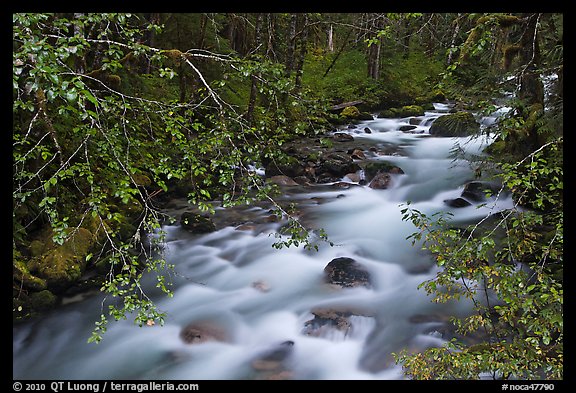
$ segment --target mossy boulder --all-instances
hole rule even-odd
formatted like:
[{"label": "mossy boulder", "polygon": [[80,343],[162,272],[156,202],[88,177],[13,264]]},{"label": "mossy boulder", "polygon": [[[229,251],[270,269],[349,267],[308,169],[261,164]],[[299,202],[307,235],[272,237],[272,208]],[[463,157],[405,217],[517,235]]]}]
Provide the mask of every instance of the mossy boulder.
[{"label": "mossy boulder", "polygon": [[29,304],[31,309],[40,311],[49,309],[55,306],[57,301],[57,296],[52,293],[51,291],[47,290],[43,290],[41,291],[32,293],[29,297]]},{"label": "mossy boulder", "polygon": [[399,111],[397,116],[402,117],[423,116],[425,113],[423,107],[419,105],[406,105],[408,106],[403,106]]},{"label": "mossy boulder", "polygon": [[27,265],[23,260],[19,259],[20,255],[16,252],[14,252],[13,259],[13,278],[16,283],[15,283],[18,287],[22,286],[23,288],[37,291],[47,289],[47,284],[46,280],[36,276],[31,273]]},{"label": "mossy boulder", "polygon": [[52,232],[50,229],[45,236],[45,250],[43,254],[32,258],[27,265],[30,272],[45,280],[49,288],[58,291],[66,289],[79,279],[82,275],[86,267],[86,258],[89,252],[94,243],[94,237],[90,231],[84,228],[69,228],[67,231],[67,236],[62,245],[55,244],[52,239]]},{"label": "mossy boulder", "polygon": [[341,117],[346,118],[352,119],[356,119],[360,116],[360,112],[358,108],[355,106],[349,106],[345,108],[344,108],[340,114]]},{"label": "mossy boulder", "polygon": [[200,234],[209,233],[215,231],[216,229],[215,225],[210,218],[194,212],[188,211],[183,213],[182,213],[180,221],[182,228],[191,233],[196,234]]},{"label": "mossy boulder", "polygon": [[389,109],[385,109],[381,111],[378,115],[378,118],[392,118],[396,117],[397,112],[394,107]]},{"label": "mossy boulder", "polygon": [[379,173],[387,173],[400,174],[404,174],[404,171],[399,167],[393,164],[386,161],[372,161],[365,164],[363,168],[366,179],[370,180],[374,177]]},{"label": "mossy boulder", "polygon": [[279,159],[273,160],[268,160],[264,163],[265,167],[265,173],[267,178],[279,175],[283,175],[288,176],[293,178],[304,174],[304,166],[300,160],[293,156],[287,155]]},{"label": "mossy boulder", "polygon": [[398,108],[389,108],[384,110],[379,113],[378,118],[400,118],[418,116],[422,116],[426,113],[423,107],[419,105],[408,105]]},{"label": "mossy boulder", "polygon": [[462,137],[477,134],[480,130],[480,124],[477,122],[472,113],[464,111],[458,112],[441,116],[434,120],[429,130],[430,135],[434,135],[448,137]]},{"label": "mossy boulder", "polygon": [[344,119],[361,120],[373,120],[373,116],[369,113],[365,112],[361,112],[356,106],[349,106],[345,108],[344,108],[340,114],[340,117]]},{"label": "mossy boulder", "polygon": [[350,173],[355,172],[360,169],[359,165],[355,163],[351,157],[347,154],[342,152],[329,152],[329,153],[322,155],[320,165],[316,169],[316,173],[320,179],[324,178],[328,181],[333,181],[328,178],[341,178]]}]

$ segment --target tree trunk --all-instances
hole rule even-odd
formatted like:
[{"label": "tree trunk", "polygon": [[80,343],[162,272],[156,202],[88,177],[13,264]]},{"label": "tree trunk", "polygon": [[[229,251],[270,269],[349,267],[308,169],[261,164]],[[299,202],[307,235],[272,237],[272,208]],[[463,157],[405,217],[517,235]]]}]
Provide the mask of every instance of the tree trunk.
[{"label": "tree trunk", "polygon": [[290,21],[288,43],[286,62],[286,70],[289,75],[293,70],[294,66],[294,62],[296,43],[296,36],[297,18],[297,14],[291,14]]},{"label": "tree trunk", "polygon": [[[86,60],[84,56],[79,57],[77,55],[75,58],[75,64],[76,72],[77,72],[81,74],[85,73],[87,69]],[[83,28],[80,24],[76,23],[74,25],[74,35],[80,37],[84,37],[84,30]],[[84,15],[83,13],[74,13],[74,19],[81,19]]]},{"label": "tree trunk", "polygon": [[202,13],[201,17],[200,26],[200,33],[198,43],[198,49],[202,49],[204,48],[204,44],[208,19],[206,15]]},{"label": "tree trunk", "polygon": [[411,27],[410,22],[408,18],[407,18],[403,20],[404,27],[403,31],[404,29],[403,46],[404,46],[403,51],[403,58],[406,59],[409,57],[410,53],[410,49]]},{"label": "tree trunk", "polygon": [[377,43],[370,45],[368,49],[368,76],[375,80],[379,80],[380,70],[380,61],[381,41],[382,40],[378,39]]},{"label": "tree trunk", "polygon": [[308,14],[304,13],[301,31],[301,37],[299,41],[299,54],[296,71],[295,87],[296,91],[300,89],[302,80],[303,68],[304,63],[307,50],[308,36]]},{"label": "tree trunk", "polygon": [[450,44],[450,49],[448,53],[447,62],[448,65],[451,65],[453,60],[454,52],[452,49],[456,47],[456,42],[460,29],[460,23],[461,13],[458,13],[458,14],[454,22],[454,28]]},{"label": "tree trunk", "polygon": [[268,12],[267,17],[267,31],[268,29],[266,52],[265,56],[270,59],[274,59],[274,61],[277,61],[276,57],[274,36],[276,28],[276,19],[274,14]]},{"label": "tree trunk", "polygon": [[[520,75],[520,80],[519,99],[524,100],[528,108],[527,118],[534,117],[537,111],[543,110],[544,106],[544,87],[538,71],[540,64],[540,51],[538,41],[538,26],[541,14],[531,14],[527,16],[527,25],[521,38],[521,49],[520,53],[522,61],[524,65]],[[532,151],[538,149],[542,144],[538,132],[538,127],[534,123],[528,130],[528,138]]]},{"label": "tree trunk", "polygon": [[331,24],[329,25],[328,34],[328,52],[332,53],[334,52],[333,35],[333,25]]},{"label": "tree trunk", "polygon": [[544,95],[543,84],[540,78],[538,71],[540,63],[540,52],[537,34],[538,24],[541,14],[530,14],[525,17],[527,20],[527,25],[521,38],[520,44],[522,49],[520,51],[521,60],[524,65],[520,75],[520,87],[519,98],[525,101],[529,105],[538,104],[543,105],[544,101]]}]

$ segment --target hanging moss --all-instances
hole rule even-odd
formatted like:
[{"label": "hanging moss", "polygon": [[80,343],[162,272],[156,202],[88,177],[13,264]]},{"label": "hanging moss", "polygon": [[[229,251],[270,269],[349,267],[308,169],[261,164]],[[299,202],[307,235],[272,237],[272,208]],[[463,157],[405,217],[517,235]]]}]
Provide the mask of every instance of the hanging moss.
[{"label": "hanging moss", "polygon": [[485,24],[489,22],[495,22],[501,27],[506,28],[510,27],[514,25],[520,24],[523,22],[521,18],[512,15],[508,15],[492,14],[494,15],[489,15],[482,17],[477,20],[477,26]]},{"label": "hanging moss", "polygon": [[479,25],[481,26],[474,27],[470,32],[460,51],[460,56],[459,58],[460,62],[464,63],[469,62],[471,49],[474,44],[480,36],[484,25]]}]

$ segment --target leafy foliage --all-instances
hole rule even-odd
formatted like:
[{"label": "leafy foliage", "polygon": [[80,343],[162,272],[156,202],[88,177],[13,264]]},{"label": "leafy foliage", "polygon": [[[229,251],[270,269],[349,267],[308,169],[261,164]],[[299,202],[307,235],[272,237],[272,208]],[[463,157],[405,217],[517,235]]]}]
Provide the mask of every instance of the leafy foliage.
[{"label": "leafy foliage", "polygon": [[[493,129],[497,140],[489,150],[499,154],[498,161],[493,159],[502,188],[512,192],[514,208],[489,215],[478,222],[465,227],[450,221],[446,214],[439,213],[429,216],[407,205],[402,208],[403,220],[410,220],[420,230],[409,237],[431,253],[440,269],[434,278],[420,285],[438,302],[456,301],[465,297],[473,302],[474,313],[465,318],[451,318],[459,335],[441,347],[414,354],[403,351],[395,356],[409,377],[417,379],[563,379],[563,140],[559,121],[562,117],[562,104],[552,105],[547,110],[539,101],[539,90],[532,75],[528,75],[527,65],[519,64],[517,71],[525,93],[513,102],[508,115]],[[531,62],[540,57],[534,40],[525,40],[531,25],[535,31],[539,26],[530,22],[542,18],[541,14],[518,17],[511,15],[490,14],[483,16],[475,15],[477,22],[463,45],[460,62],[451,63],[445,77],[453,84],[452,73],[459,69],[469,56],[486,56],[486,47],[496,43],[495,33],[500,29],[523,25],[522,37],[532,55],[523,57]],[[461,338],[471,333],[479,334],[483,339],[477,344],[467,346]],[[548,67],[561,69],[561,58],[549,59]]]},{"label": "leafy foliage", "polygon": [[[85,259],[94,265],[108,265],[108,273],[101,289],[113,300],[103,302],[103,314],[89,341],[99,342],[106,330],[107,314],[118,321],[133,313],[136,324],[162,323],[164,316],[143,290],[141,284],[144,275],[157,274],[157,288],[171,295],[167,274],[171,268],[162,257],[162,222],[167,219],[154,204],[156,194],[170,192],[175,185],[185,183],[189,201],[205,211],[213,211],[212,201],[219,198],[227,206],[270,197],[270,189],[251,168],[276,150],[290,136],[309,132],[313,125],[314,114],[324,109],[321,102],[302,99],[299,93],[290,93],[293,83],[281,66],[268,62],[221,56],[205,51],[198,52],[160,49],[147,44],[150,30],[159,33],[162,27],[131,14],[14,14],[13,91],[14,248],[24,252],[45,223],[52,226],[54,243],[63,244],[68,228],[86,227],[98,240],[98,246]],[[242,116],[242,106],[229,104],[220,97],[228,83],[249,79],[258,74],[260,104],[252,125]],[[181,102],[182,86],[175,77],[184,70],[195,77],[197,86],[189,102]],[[208,61],[215,64],[221,79],[206,80],[202,70]],[[306,233],[300,233],[300,241],[306,241]]]}]

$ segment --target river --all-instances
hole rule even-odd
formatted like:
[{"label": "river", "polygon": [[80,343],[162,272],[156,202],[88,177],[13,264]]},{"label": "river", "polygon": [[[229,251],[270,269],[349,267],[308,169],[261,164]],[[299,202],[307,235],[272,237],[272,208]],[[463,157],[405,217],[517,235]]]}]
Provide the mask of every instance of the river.
[{"label": "river", "polygon": [[[324,187],[284,188],[284,197],[298,202],[306,223],[325,230],[334,247],[324,243],[317,251],[308,251],[299,246],[275,250],[273,234],[282,223],[274,222],[240,229],[230,226],[202,236],[190,236],[176,224],[164,228],[167,232],[166,259],[176,267],[172,276],[174,294],[172,298],[156,296],[159,308],[168,314],[164,326],[136,326],[129,320],[111,323],[100,345],[86,343],[100,312],[101,294],[63,306],[40,318],[13,327],[13,379],[171,379],[180,380],[237,379],[303,379],[322,380],[345,379],[403,379],[401,366],[394,364],[392,353],[405,349],[417,351],[442,344],[446,338],[446,321],[449,315],[466,316],[472,308],[468,302],[436,304],[417,285],[434,276],[437,268],[428,254],[405,238],[416,230],[412,224],[402,220],[401,205],[411,200],[411,206],[427,214],[442,211],[452,212],[455,222],[471,222],[512,206],[511,199],[490,199],[484,206],[450,207],[443,201],[459,197],[466,182],[474,179],[473,169],[467,159],[480,155],[490,137],[450,138],[429,136],[428,130],[432,121],[448,111],[447,105],[435,104],[436,110],[427,112],[411,133],[399,131],[400,126],[409,124],[410,118],[365,121],[346,131],[357,140],[377,146],[394,146],[395,155],[374,156],[371,160],[385,160],[401,167],[405,174],[393,174],[390,188],[379,190],[354,184],[349,189],[332,189]],[[324,283],[324,269],[329,262],[340,257],[352,258],[368,271],[372,285],[340,288]],[[212,328],[213,339],[192,344],[181,337],[182,330],[191,325]],[[464,158],[453,159],[451,152],[457,144],[465,153]],[[251,215],[266,215],[266,209],[248,207]],[[495,118],[481,118],[482,128],[491,125]],[[194,341],[194,330],[188,332],[188,341]],[[363,132],[368,126],[372,133]]]}]

